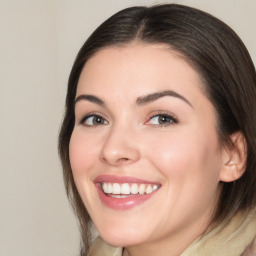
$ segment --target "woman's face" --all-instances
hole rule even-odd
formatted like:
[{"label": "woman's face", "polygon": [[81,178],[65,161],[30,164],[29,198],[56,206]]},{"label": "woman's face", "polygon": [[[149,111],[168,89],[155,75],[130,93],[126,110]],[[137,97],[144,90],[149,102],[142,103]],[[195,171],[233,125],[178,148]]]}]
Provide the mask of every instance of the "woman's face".
[{"label": "woman's face", "polygon": [[70,143],[70,160],[75,182],[81,197],[97,229],[104,240],[113,245],[124,246],[165,241],[174,237],[198,236],[208,226],[219,192],[219,178],[222,167],[222,155],[216,130],[216,120],[214,107],[202,92],[202,82],[197,72],[177,53],[161,45],[132,44],[128,46],[108,48],[101,50],[88,60],[81,74],[78,84],[75,108],[76,120]]}]

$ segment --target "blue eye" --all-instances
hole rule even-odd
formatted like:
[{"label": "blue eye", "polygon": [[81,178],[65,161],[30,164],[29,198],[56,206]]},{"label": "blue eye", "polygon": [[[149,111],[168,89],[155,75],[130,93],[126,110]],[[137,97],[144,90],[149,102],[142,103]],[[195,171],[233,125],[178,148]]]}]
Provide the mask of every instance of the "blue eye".
[{"label": "blue eye", "polygon": [[105,125],[109,123],[104,119],[104,118],[99,115],[97,115],[93,114],[93,115],[86,116],[83,118],[82,119],[79,123],[84,125],[87,126],[94,126]]},{"label": "blue eye", "polygon": [[156,115],[150,118],[150,120],[146,123],[154,125],[166,126],[174,124],[178,122],[175,118],[169,115],[165,114],[159,114],[157,115]]}]

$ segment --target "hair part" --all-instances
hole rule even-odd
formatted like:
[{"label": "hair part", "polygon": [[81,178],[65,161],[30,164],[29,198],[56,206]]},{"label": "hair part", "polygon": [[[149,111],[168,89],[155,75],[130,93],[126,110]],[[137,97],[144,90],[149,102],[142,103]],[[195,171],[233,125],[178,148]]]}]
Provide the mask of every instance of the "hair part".
[{"label": "hair part", "polygon": [[256,77],[254,65],[246,48],[235,32],[224,23],[211,15],[190,7],[173,4],[165,4],[151,7],[133,7],[122,10],[108,19],[97,28],[83,45],[77,56],[70,74],[66,99],[65,113],[59,136],[59,152],[62,164],[66,192],[79,221],[82,240],[83,251],[80,255],[84,255],[89,247],[90,239],[90,218],[76,188],[71,169],[69,157],[69,142],[75,124],[74,105],[78,81],[85,63],[97,52],[106,47],[121,46],[128,45],[133,42],[140,42],[148,44],[164,44],[182,55],[186,60],[199,74],[204,85],[203,91],[215,107],[217,118],[217,130],[222,146],[234,147],[230,137],[233,133],[240,131],[244,136],[247,143],[247,160],[246,171],[240,179],[233,182],[221,184],[222,188],[213,220],[216,223],[228,218],[241,211],[246,212],[256,206],[256,93]]}]

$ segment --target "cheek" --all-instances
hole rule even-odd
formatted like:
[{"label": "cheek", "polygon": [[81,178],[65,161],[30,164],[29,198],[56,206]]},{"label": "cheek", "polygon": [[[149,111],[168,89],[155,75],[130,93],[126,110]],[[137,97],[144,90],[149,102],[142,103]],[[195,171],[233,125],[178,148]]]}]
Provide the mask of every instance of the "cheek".
[{"label": "cheek", "polygon": [[221,166],[217,136],[212,136],[208,133],[203,134],[197,131],[181,132],[177,135],[171,133],[165,136],[159,137],[151,142],[152,148],[147,150],[148,157],[156,167],[170,183],[182,183],[191,186],[195,186],[204,184],[207,182],[218,181],[218,176]]},{"label": "cheek", "polygon": [[158,200],[161,202],[162,212],[168,213],[162,215],[162,219],[165,220],[165,226],[171,225],[175,226],[174,221],[184,226],[188,225],[197,219],[204,218],[211,212],[215,204],[218,194],[218,177],[221,166],[221,164],[217,137],[209,132],[202,133],[199,129],[190,129],[185,131],[179,130],[171,132],[161,135],[148,137],[143,143],[147,140],[151,140],[145,152],[144,158],[147,158],[157,171],[161,174],[163,182],[163,190],[164,196]]},{"label": "cheek", "polygon": [[96,152],[95,143],[96,142],[93,143],[88,136],[84,136],[83,134],[78,131],[74,130],[71,137],[70,141],[69,150],[69,154],[71,167],[74,177],[79,176],[86,175],[88,174],[88,170],[92,168],[95,163]]}]

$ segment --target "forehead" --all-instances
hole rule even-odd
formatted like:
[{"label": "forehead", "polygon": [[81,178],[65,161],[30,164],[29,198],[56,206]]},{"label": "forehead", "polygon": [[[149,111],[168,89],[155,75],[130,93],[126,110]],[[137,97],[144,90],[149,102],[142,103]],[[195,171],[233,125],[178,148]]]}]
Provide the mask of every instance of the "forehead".
[{"label": "forehead", "polygon": [[128,87],[139,92],[141,88],[143,93],[148,88],[149,90],[162,89],[174,89],[170,87],[175,87],[176,90],[182,90],[182,88],[188,87],[192,88],[192,85],[196,85],[197,89],[203,86],[199,75],[180,53],[171,50],[169,46],[158,44],[150,44],[134,43],[129,45],[116,47],[111,47],[105,48],[99,51],[88,60],[83,69],[79,80],[77,92],[78,93],[85,90],[95,90],[95,92],[99,90],[115,89],[124,90]]}]

